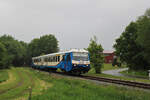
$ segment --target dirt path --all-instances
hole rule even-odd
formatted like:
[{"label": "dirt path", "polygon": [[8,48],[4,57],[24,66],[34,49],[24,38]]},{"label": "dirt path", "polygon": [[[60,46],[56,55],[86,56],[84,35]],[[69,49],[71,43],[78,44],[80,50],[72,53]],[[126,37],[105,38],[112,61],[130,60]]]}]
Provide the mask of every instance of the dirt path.
[{"label": "dirt path", "polygon": [[125,76],[119,72],[121,72],[129,69],[127,68],[119,68],[121,69],[117,69],[104,71],[102,73],[115,76]]}]

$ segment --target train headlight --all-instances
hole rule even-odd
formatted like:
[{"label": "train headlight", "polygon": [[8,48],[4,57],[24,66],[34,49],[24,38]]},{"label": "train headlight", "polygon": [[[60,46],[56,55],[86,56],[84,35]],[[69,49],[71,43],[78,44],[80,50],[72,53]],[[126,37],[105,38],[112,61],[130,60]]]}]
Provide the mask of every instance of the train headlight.
[{"label": "train headlight", "polygon": [[76,64],[73,65],[76,66]]}]

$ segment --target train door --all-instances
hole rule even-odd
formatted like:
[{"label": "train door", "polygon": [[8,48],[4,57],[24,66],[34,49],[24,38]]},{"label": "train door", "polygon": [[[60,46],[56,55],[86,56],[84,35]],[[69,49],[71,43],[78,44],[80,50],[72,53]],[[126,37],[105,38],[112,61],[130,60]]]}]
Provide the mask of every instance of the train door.
[{"label": "train door", "polygon": [[69,54],[65,54],[67,55],[63,56],[64,66],[64,70],[68,72],[69,71],[70,71],[72,67],[71,62],[71,55]]},{"label": "train door", "polygon": [[67,70],[70,71],[72,67],[71,61],[71,57],[70,52],[67,56]]}]

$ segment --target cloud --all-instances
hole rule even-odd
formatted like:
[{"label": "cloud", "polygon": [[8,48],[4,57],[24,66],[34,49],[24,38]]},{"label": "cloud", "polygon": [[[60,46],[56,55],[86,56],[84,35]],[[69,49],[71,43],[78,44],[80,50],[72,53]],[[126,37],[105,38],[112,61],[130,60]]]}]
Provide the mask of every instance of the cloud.
[{"label": "cloud", "polygon": [[100,43],[103,45],[104,49],[111,50],[114,42],[116,38],[120,36],[120,35],[124,29],[131,21],[135,20],[138,16],[142,15],[149,6],[150,2],[149,0],[121,0],[123,1],[117,0],[12,0],[0,0],[0,35],[6,34],[10,34],[20,40],[28,42],[35,38],[39,37],[42,35],[51,33],[55,34],[59,41],[60,48],[85,48],[87,47],[91,37],[95,34],[98,38]]}]

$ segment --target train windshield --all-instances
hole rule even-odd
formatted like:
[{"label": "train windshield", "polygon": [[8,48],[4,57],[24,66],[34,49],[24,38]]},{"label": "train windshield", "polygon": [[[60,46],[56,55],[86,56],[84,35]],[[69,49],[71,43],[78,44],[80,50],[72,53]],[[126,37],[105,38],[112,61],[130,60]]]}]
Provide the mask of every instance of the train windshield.
[{"label": "train windshield", "polygon": [[80,61],[80,60],[84,61],[88,61],[88,53],[77,52],[79,53],[75,52],[77,53],[73,53],[73,60]]}]

